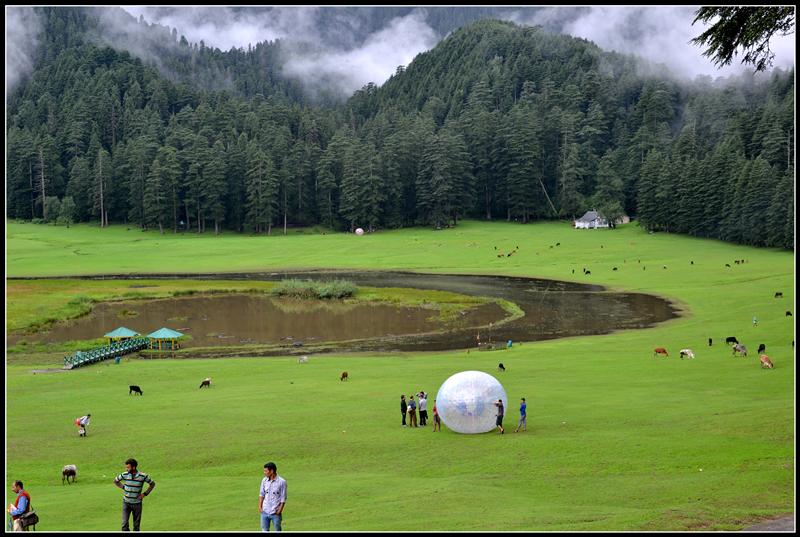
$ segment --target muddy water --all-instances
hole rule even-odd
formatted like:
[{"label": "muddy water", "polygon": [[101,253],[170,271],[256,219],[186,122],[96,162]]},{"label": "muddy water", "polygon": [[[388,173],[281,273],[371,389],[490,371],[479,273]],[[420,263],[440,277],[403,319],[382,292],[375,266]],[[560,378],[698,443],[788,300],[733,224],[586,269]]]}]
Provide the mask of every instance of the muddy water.
[{"label": "muddy water", "polygon": [[[416,351],[474,348],[478,332],[482,342],[529,341],[608,333],[620,329],[646,328],[678,316],[678,309],[667,301],[655,296],[635,293],[612,293],[599,286],[539,279],[491,276],[444,275],[392,272],[315,271],[311,272],[278,272],[235,274],[181,274],[147,275],[147,278],[218,280],[255,280],[276,281],[287,278],[322,279],[343,278],[361,286],[410,288],[444,290],[470,295],[504,298],[517,304],[526,314],[515,321],[477,330],[476,326],[496,323],[505,316],[496,305],[484,306],[470,314],[476,316],[441,333],[428,333],[442,327],[424,320],[431,312],[414,312],[412,307],[386,314],[386,325],[363,332],[364,326],[371,326],[378,308],[397,309],[389,306],[362,306],[337,313],[330,312],[314,317],[314,311],[291,312],[287,307],[269,313],[254,306],[246,314],[234,308],[224,315],[218,313],[225,295],[216,295],[207,299],[205,312],[177,310],[177,303],[200,299],[173,299],[155,302],[174,303],[161,316],[169,316],[162,321],[148,321],[139,328],[140,317],[120,319],[110,312],[111,322],[102,329],[93,324],[91,338],[122,325],[148,333],[160,327],[191,328],[185,333],[193,335],[192,345],[218,344],[227,345],[250,339],[259,342],[283,342],[291,351],[293,341],[304,339],[306,343],[347,340],[364,338],[336,345],[343,350]],[[131,279],[142,277],[137,275],[121,275],[104,278]],[[190,319],[197,319],[197,328],[187,325]],[[264,334],[273,329],[268,339]],[[168,320],[183,317],[187,320]],[[191,302],[194,309],[199,302]]]},{"label": "muddy water", "polygon": [[[426,333],[442,329],[445,325],[437,320],[438,310],[378,304],[349,304],[338,301],[321,301],[278,298],[255,294],[217,294],[203,297],[186,297],[98,304],[86,317],[55,326],[47,333],[12,339],[31,340],[47,342],[94,339],[123,325],[144,335],[166,326],[191,336],[184,346],[208,346],[241,344],[314,343]],[[502,319],[505,314],[497,304],[487,304],[465,312],[458,320],[458,326],[479,326]]]}]

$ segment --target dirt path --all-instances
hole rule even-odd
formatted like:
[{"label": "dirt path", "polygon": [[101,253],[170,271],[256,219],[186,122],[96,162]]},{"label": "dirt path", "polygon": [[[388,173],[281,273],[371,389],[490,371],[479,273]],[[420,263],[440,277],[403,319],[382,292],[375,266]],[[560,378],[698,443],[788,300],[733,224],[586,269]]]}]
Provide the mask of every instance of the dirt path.
[{"label": "dirt path", "polygon": [[763,532],[795,532],[795,524],[794,515],[763,522],[758,524],[744,528],[742,531]]}]

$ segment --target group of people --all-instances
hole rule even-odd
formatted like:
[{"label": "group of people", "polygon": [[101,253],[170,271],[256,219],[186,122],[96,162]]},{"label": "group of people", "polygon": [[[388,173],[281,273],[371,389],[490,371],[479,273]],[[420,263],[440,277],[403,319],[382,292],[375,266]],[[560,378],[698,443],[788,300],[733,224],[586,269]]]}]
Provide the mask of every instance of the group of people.
[{"label": "group of people", "polygon": [[[412,427],[423,427],[427,425],[428,416],[427,409],[427,402],[428,394],[421,389],[416,395],[418,399],[414,401],[414,394],[410,395],[407,401],[404,394],[401,395],[400,405],[402,424],[403,427],[409,426]],[[441,431],[441,422],[436,405],[436,401],[434,399],[433,412],[433,431]],[[417,418],[417,408],[419,413],[419,425]]]},{"label": "group of people", "polygon": [[[408,426],[412,427],[425,426],[427,423],[427,394],[422,390],[417,394],[419,405],[414,401],[414,395],[410,395],[408,401],[403,393],[400,397],[400,406],[402,425],[404,427]],[[519,432],[520,429],[527,431],[527,415],[526,410],[527,406],[525,398],[521,398],[519,411],[520,415],[519,421],[515,432]],[[504,434],[504,428],[502,424],[505,411],[502,399],[498,399],[495,405],[497,409],[496,424],[500,434]],[[441,421],[436,403],[434,399],[433,414],[433,432],[441,431]],[[417,423],[417,408],[419,408],[419,426]]]},{"label": "group of people", "polygon": [[[520,428],[525,432],[527,429],[527,415],[526,410],[527,406],[525,398],[521,398],[519,411],[520,415],[519,421],[517,427],[514,432],[519,432]],[[493,404],[497,407],[496,424],[500,434],[504,434],[504,428],[502,424],[504,416],[504,407],[502,399],[498,399],[498,401]]]},{"label": "group of people", "polygon": [[[133,514],[133,531],[140,531],[143,499],[149,495],[155,487],[155,481],[147,474],[139,471],[136,459],[131,458],[125,461],[125,471],[114,478],[114,484],[123,491],[122,522],[121,531],[130,531],[129,522]],[[272,524],[279,533],[282,528],[282,514],[287,495],[286,481],[278,475],[275,463],[269,462],[264,465],[264,477],[261,482],[259,494],[259,509],[262,531],[268,532]],[[16,495],[15,501],[8,506],[9,519],[7,529],[16,532],[25,531],[20,519],[32,510],[30,494],[25,490],[22,481],[17,480],[13,483],[11,491]],[[147,490],[143,492],[145,482],[149,485]]]}]

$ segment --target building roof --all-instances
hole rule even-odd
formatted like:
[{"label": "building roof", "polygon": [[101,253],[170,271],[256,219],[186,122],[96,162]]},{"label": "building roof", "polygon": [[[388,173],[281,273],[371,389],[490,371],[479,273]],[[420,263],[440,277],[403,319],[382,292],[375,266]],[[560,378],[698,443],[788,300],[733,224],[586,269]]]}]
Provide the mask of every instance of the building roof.
[{"label": "building roof", "polygon": [[129,329],[125,327],[120,327],[104,335],[104,337],[109,338],[133,337],[141,335],[139,333]]},{"label": "building roof", "polygon": [[606,219],[603,215],[596,211],[587,211],[581,218],[576,221],[581,222],[590,222],[594,221],[598,219]]},{"label": "building roof", "polygon": [[179,332],[163,327],[162,328],[152,333],[147,335],[148,338],[155,339],[175,339],[179,338],[183,336],[183,334]]}]

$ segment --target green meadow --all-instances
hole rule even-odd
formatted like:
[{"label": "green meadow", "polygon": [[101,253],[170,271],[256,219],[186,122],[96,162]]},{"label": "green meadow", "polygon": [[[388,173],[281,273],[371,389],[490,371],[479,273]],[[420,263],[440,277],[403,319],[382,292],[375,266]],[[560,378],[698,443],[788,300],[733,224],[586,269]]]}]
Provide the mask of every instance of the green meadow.
[{"label": "green meadow", "polygon": [[[409,229],[362,235],[293,229],[287,236],[161,234],[114,226],[75,225],[70,228],[7,222],[6,275],[49,280],[6,280],[6,330],[43,325],[79,314],[91,298],[126,298],[121,283],[103,279],[105,290],[66,277],[93,274],[185,274],[314,269],[361,269],[522,276],[600,284],[612,290],[649,293],[667,298],[682,309],[682,317],[648,329],[518,344],[506,351],[312,355],[305,365],[293,357],[173,360],[128,358],[65,372],[37,372],[61,367],[63,352],[14,353],[6,358],[6,486],[21,478],[41,519],[37,531],[119,530],[122,494],[111,482],[133,456],[158,485],[144,505],[142,530],[259,530],[258,493],[264,462],[274,461],[289,487],[283,527],[287,531],[516,531],[625,531],[738,530],[758,521],[794,513],[794,316],[794,254],[663,233],[648,234],[633,223],[611,230],[574,230],[565,221],[527,225],[466,221],[448,230]],[[462,370],[484,370],[499,379],[509,396],[505,434],[464,435],[400,427],[399,395],[426,390],[430,409],[441,382]],[[733,334],[750,348],[748,358],[734,357],[723,339]],[[528,401],[528,431],[515,434],[520,396]],[[59,469],[66,464],[78,465],[78,483],[62,486]],[[78,438],[73,419],[91,412],[88,438]],[[755,350],[763,342],[776,369],[761,370]],[[219,288],[219,281],[192,281],[198,291]],[[693,348],[695,360],[679,360],[679,349]],[[144,396],[128,396],[128,384],[141,385]],[[669,358],[653,358],[653,347],[667,347]],[[212,376],[213,388],[198,390],[201,379]],[[496,257],[519,246],[513,257]],[[250,289],[260,282],[239,282]],[[350,381],[338,381],[346,369]],[[496,372],[500,360],[508,371]]]}]

